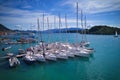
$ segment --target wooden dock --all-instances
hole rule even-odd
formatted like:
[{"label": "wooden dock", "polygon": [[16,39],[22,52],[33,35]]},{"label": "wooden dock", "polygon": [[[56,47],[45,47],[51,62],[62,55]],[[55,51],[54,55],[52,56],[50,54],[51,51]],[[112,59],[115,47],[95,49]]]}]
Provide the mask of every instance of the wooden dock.
[{"label": "wooden dock", "polygon": [[[19,54],[14,56],[18,57],[16,58],[19,58],[25,56],[27,54]],[[0,59],[7,59],[11,57],[12,56],[2,56],[4,57],[0,57]]]}]

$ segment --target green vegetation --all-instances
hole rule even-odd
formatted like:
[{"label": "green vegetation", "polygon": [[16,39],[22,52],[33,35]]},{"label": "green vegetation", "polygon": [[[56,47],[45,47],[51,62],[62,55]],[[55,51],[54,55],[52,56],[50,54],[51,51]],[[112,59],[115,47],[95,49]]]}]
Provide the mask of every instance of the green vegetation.
[{"label": "green vegetation", "polygon": [[119,32],[117,33],[120,34],[120,28],[113,27],[101,25],[99,26],[95,26],[91,28],[87,31],[89,31],[89,34],[96,34],[109,35],[115,34],[115,31]]},{"label": "green vegetation", "polygon": [[[100,25],[98,26],[94,26],[89,29],[86,29],[86,34],[93,34],[106,35],[114,35],[116,30],[118,33],[119,35],[120,33],[120,28],[107,26],[105,25]],[[77,29],[75,30],[69,30],[66,32],[75,33],[77,32]],[[82,33],[82,29],[79,29],[78,32],[79,33],[81,34]]]}]

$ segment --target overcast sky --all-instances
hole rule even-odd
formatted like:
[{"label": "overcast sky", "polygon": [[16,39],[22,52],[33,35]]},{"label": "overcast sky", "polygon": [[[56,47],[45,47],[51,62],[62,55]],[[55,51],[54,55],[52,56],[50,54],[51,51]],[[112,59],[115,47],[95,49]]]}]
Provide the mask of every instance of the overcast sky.
[{"label": "overcast sky", "polygon": [[[41,19],[40,20],[40,23],[42,23],[43,12],[45,15],[45,29],[47,29],[47,17],[49,18],[50,28],[54,28],[53,24],[54,22],[54,17],[56,17],[56,29],[58,26],[58,14],[62,15],[61,16],[62,26],[60,27],[64,28],[65,26],[65,22],[64,18],[66,13],[67,15],[68,28],[69,27],[76,27],[76,2],[78,2],[79,6],[79,11],[78,9],[79,15],[79,27],[81,27],[80,22],[81,16],[81,8],[83,11],[84,15],[86,15],[87,19],[87,25],[88,27],[96,25],[106,25],[111,26],[120,27],[120,0],[0,0],[0,24],[2,24],[6,26],[11,29],[16,29],[31,30],[29,29],[36,30],[37,28],[37,18]],[[42,24],[39,25],[42,27]]]}]

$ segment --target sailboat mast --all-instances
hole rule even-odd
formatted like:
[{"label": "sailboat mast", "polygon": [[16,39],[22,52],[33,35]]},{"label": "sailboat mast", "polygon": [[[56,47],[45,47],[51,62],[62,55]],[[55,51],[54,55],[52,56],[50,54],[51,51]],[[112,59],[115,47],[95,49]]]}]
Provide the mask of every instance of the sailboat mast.
[{"label": "sailboat mast", "polygon": [[61,34],[60,36],[61,30],[60,31],[61,24],[61,17],[59,13],[59,36],[60,34],[59,40],[61,40]]},{"label": "sailboat mast", "polygon": [[[38,24],[38,33],[40,33],[40,41],[42,41],[42,35],[40,30],[40,25],[39,25],[39,18],[37,19],[37,24]],[[39,31],[40,31],[40,32]]]},{"label": "sailboat mast", "polygon": [[44,12],[43,15],[43,19],[42,17],[43,21],[42,19],[43,23],[43,32],[44,30]]},{"label": "sailboat mast", "polygon": [[83,13],[81,9],[81,21],[82,33],[82,42],[84,38],[83,37],[84,33],[83,35]]},{"label": "sailboat mast", "polygon": [[78,1],[76,4],[76,23],[77,31],[76,38],[76,42],[78,42]]},{"label": "sailboat mast", "polygon": [[[54,15],[54,30],[56,27],[56,17]],[[57,36],[55,36],[55,39],[57,39]],[[55,33],[56,33],[56,32],[55,31]]]},{"label": "sailboat mast", "polygon": [[[43,41],[42,42],[42,43],[43,55],[45,58],[45,51]],[[43,14],[43,32],[44,30],[44,12]]]},{"label": "sailboat mast", "polygon": [[67,38],[67,33],[68,29],[67,20],[67,15],[65,13],[65,20],[66,32],[66,43],[68,41]]},{"label": "sailboat mast", "polygon": [[86,20],[86,15],[84,18],[85,22],[84,26],[85,26],[84,32],[85,38],[86,42],[87,41],[86,32],[87,21]]},{"label": "sailboat mast", "polygon": [[54,15],[54,30],[56,26],[56,17]]},{"label": "sailboat mast", "polygon": [[47,16],[47,20],[48,28],[48,41],[50,41],[50,37],[49,28],[49,18]]}]

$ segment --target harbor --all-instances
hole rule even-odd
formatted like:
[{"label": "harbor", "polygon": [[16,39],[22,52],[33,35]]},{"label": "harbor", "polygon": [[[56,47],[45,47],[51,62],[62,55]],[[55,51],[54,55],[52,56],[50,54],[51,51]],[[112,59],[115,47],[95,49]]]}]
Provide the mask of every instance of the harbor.
[{"label": "harbor", "polygon": [[[63,77],[63,80],[65,79],[69,80],[68,79],[72,80],[73,79],[77,79],[81,78],[86,79],[88,76],[84,75],[83,77],[83,74],[89,74],[89,77],[88,79],[94,79],[95,76],[101,76],[101,78],[115,78],[116,76],[116,80],[118,78],[116,73],[119,73],[119,71],[118,69],[120,65],[115,63],[115,62],[119,62],[119,45],[118,45],[120,42],[119,43],[120,38],[116,39],[116,37],[114,40],[113,36],[88,35],[87,36],[88,39],[91,43],[90,47],[91,46],[92,48],[93,46],[96,51],[88,58],[80,57],[76,56],[72,58],[69,58],[65,60],[58,59],[55,61],[46,60],[42,62],[35,61],[31,64],[26,63],[23,59],[22,57],[17,59],[20,61],[20,65],[17,65],[17,67],[11,69],[10,67],[9,69],[9,63],[8,59],[2,60],[0,59],[1,60],[0,63],[1,76],[0,77],[7,80],[8,78],[6,77],[12,77],[11,79],[15,80],[16,79],[21,79],[22,76],[22,79],[28,79],[32,80],[37,78],[39,79],[43,79],[48,80],[48,78],[53,79],[57,79]],[[19,49],[18,45],[13,45],[11,48],[14,54],[17,55],[18,55],[18,51],[17,50]],[[74,40],[76,34],[72,34],[72,32],[70,35],[74,38],[69,38],[69,34],[68,33],[67,36],[68,37],[70,41],[71,45]],[[54,40],[55,40],[54,35],[57,35],[59,38],[59,34],[50,34],[52,35],[51,39]],[[25,50],[30,47],[26,44],[21,45],[25,48]],[[115,67],[113,71],[115,72],[111,73],[110,74],[112,68]],[[74,77],[73,73],[79,76]],[[38,44],[33,43],[35,44],[30,44],[34,46]],[[96,39],[96,38],[99,39],[99,44]],[[28,75],[32,77],[31,78],[27,77]],[[62,38],[66,35],[64,33]],[[114,43],[112,44],[108,44],[112,42]],[[107,47],[110,50],[106,50]],[[2,52],[0,52],[3,54],[6,54]],[[63,74],[63,72],[65,73],[67,74]],[[43,34],[46,35],[47,37],[47,34]],[[108,72],[109,74],[105,73]],[[78,36],[81,37],[81,35]],[[62,40],[65,41],[65,39]],[[46,40],[45,40],[46,42],[48,41]],[[82,38],[77,38],[80,39]],[[103,45],[104,42],[104,47]],[[107,72],[102,72],[105,71]],[[98,47],[95,47],[96,46]],[[17,77],[14,77],[15,76]],[[43,77],[44,76],[46,77]],[[104,76],[106,77],[103,77]]]},{"label": "harbor", "polygon": [[[60,35],[59,37],[59,41],[49,43],[49,42],[47,43],[44,41],[42,35],[43,37],[43,32],[41,31],[44,31],[45,23],[45,17],[46,17],[44,13],[43,12],[42,20],[43,18],[42,24],[44,25],[40,26],[40,22],[38,17],[37,22],[37,26],[38,32],[40,39],[41,40],[30,38],[32,39],[29,39],[23,38],[23,32],[20,36],[20,39],[16,41],[22,44],[26,43],[31,44],[33,42],[37,42],[37,45],[33,46],[31,46],[25,50],[20,48],[19,50],[18,48],[18,53],[19,53],[18,55],[14,55],[14,53],[7,53],[7,56],[3,57],[0,58],[8,58],[9,60],[10,67],[16,66],[16,64],[20,64],[19,60],[16,58],[21,57],[22,57],[25,62],[30,64],[36,62],[34,61],[45,62],[47,60],[53,61],[57,61],[59,59],[65,60],[69,58],[69,57],[73,57],[72,58],[76,56],[81,57],[89,58],[94,52],[95,51],[94,48],[88,48],[88,47],[90,44],[91,43],[87,41],[86,32],[86,24],[87,26],[86,16],[84,16],[82,9],[81,12],[81,19],[82,35],[81,33],[82,38],[81,42],[79,41],[78,40],[78,31],[77,29],[76,39],[75,37],[75,42],[73,44],[69,43],[67,37],[65,42],[61,42],[61,26],[62,28],[61,16],[60,14],[58,15],[59,19],[58,18],[59,23],[58,21],[59,25],[58,27],[59,31],[58,34]],[[79,7],[77,2],[76,5],[76,25],[78,29],[79,27],[78,23],[79,24],[78,20],[79,22],[78,16],[79,18],[79,13],[78,9]],[[68,23],[67,22],[67,15],[65,15],[65,19],[64,17],[66,29],[65,32],[66,35],[70,33],[67,32]],[[47,24],[48,30],[50,30],[49,17],[47,17]],[[47,36],[48,40],[48,41],[52,41],[50,39],[51,35],[50,37],[51,32],[49,32],[47,33],[48,37]],[[6,48],[1,49],[4,51],[8,49],[11,49],[11,46],[10,46]],[[54,23],[54,29],[55,27],[56,29],[56,24]],[[55,23],[56,22],[55,19],[54,17],[54,21]],[[14,44],[14,43],[15,42],[11,43]]]},{"label": "harbor", "polygon": [[119,10],[120,4],[119,6],[120,1],[118,0],[101,1],[95,0],[37,0],[0,0],[0,7],[0,80],[120,80],[120,75],[119,77],[120,69],[119,71],[120,65],[119,63],[120,59],[120,31],[119,18],[120,8]]}]

